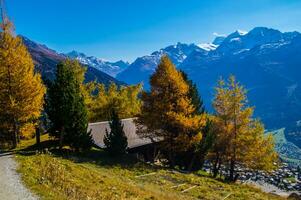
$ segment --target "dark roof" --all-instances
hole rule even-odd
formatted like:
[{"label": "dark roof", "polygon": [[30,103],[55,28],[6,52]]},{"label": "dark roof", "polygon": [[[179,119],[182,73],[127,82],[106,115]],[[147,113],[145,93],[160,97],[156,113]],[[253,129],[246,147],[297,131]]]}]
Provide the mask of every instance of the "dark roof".
[{"label": "dark roof", "polygon": [[[123,119],[121,120],[124,127],[124,132],[128,139],[128,148],[133,148],[146,145],[152,143],[151,139],[146,138],[142,138],[138,136],[136,132],[137,130],[136,126],[134,122],[134,118],[129,118],[127,119]],[[105,148],[105,145],[103,141],[106,130],[110,131],[109,121],[105,121],[103,122],[89,123],[88,127],[88,131],[92,130],[91,131],[92,137],[96,145],[102,148]]]}]

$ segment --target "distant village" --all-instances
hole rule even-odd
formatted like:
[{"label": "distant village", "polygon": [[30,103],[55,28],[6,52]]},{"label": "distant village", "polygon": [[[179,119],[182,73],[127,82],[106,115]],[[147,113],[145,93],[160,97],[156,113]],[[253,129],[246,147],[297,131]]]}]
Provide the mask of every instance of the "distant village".
[{"label": "distant village", "polygon": [[[276,171],[275,169],[269,173],[262,171],[256,171],[248,170],[238,166],[237,170],[240,175],[238,179],[240,182],[248,184],[254,184],[267,191],[273,193],[278,193],[281,191],[290,193],[292,192],[296,193],[301,194],[301,168],[294,166],[290,165],[287,163],[283,162]],[[205,171],[210,172],[211,167],[209,163],[206,163],[204,167],[205,167]],[[221,167],[221,174],[226,174],[225,167]]]}]

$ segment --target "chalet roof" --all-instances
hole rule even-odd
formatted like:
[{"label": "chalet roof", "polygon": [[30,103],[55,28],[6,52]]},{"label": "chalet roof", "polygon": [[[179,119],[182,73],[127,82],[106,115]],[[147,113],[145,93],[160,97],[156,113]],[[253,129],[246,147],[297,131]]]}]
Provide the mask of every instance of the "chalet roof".
[{"label": "chalet roof", "polygon": [[[134,118],[130,118],[126,119],[121,120],[124,127],[124,131],[126,136],[128,140],[128,148],[133,148],[146,145],[152,143],[151,139],[146,138],[142,138],[138,136],[136,132],[137,130],[136,126],[134,122]],[[110,131],[109,121],[105,121],[103,122],[89,123],[88,127],[88,131],[92,130],[91,131],[92,137],[96,145],[102,148],[105,148],[105,145],[103,141],[106,130]]]}]

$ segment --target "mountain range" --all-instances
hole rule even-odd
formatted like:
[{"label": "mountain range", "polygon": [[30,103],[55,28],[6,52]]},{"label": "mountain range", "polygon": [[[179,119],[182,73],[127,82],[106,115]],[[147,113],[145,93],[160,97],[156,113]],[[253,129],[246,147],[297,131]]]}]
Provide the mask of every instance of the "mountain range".
[{"label": "mountain range", "polygon": [[37,70],[41,72],[43,77],[49,79],[54,79],[55,66],[58,62],[68,57],[79,60],[83,64],[87,66],[86,81],[96,80],[106,84],[113,82],[120,84],[134,84],[143,82],[145,90],[149,89],[149,77],[155,70],[159,62],[162,55],[168,55],[171,59],[178,69],[184,70],[197,85],[206,107],[208,111],[212,111],[211,101],[214,95],[214,88],[220,77],[227,78],[230,74],[235,75],[241,84],[247,89],[249,101],[251,106],[255,106],[255,116],[261,119],[266,124],[266,129],[271,130],[285,128],[285,135],[288,141],[301,148],[301,52],[301,34],[298,32],[281,32],[277,30],[264,27],[257,27],[248,32],[236,31],[228,35],[216,37],[212,43],[202,44],[189,44],[179,43],[168,46],[152,53],[138,58],[131,64],[123,61],[113,62],[108,61],[73,51],[69,53],[62,54],[48,48],[44,45],[38,44],[24,37],[23,40],[30,52],[36,65]]},{"label": "mountain range", "polygon": [[120,60],[116,62],[111,62],[101,59],[98,58],[94,56],[88,56],[83,53],[80,53],[76,51],[73,51],[66,54],[69,58],[78,60],[81,63],[85,65],[87,65],[106,73],[111,76],[114,77],[118,74],[122,72],[124,70],[129,66],[129,63],[124,61]]},{"label": "mountain range", "polygon": [[164,48],[149,55],[137,58],[126,70],[117,75],[117,79],[121,80],[129,84],[144,83],[144,86],[147,90],[149,87],[148,78],[154,71],[159,61],[160,57],[164,54],[168,55],[177,67],[187,73],[192,80],[196,83],[208,110],[212,111],[211,106],[211,102],[216,84],[220,77],[227,78],[230,74],[235,75],[242,85],[246,87],[251,106],[255,106],[255,116],[262,119],[268,129],[273,129],[285,127],[287,131],[294,134],[286,136],[291,140],[295,142],[301,147],[301,136],[295,137],[296,134],[300,135],[297,123],[301,118],[301,34],[298,32],[281,32],[277,30],[264,27],[257,27],[248,32],[236,31],[224,37],[222,36],[217,37],[212,43],[199,45],[191,44],[184,44],[180,43]]},{"label": "mountain range", "polygon": [[[42,44],[37,43],[24,36],[18,36],[22,38],[23,42],[27,48],[33,59],[35,66],[36,70],[41,73],[43,81],[49,80],[53,80],[55,77],[56,65],[60,62],[64,60],[69,57],[67,54],[58,53],[54,50],[53,50]],[[87,63],[83,63],[83,65],[85,65],[87,69],[85,76],[85,80],[86,82],[95,81],[102,83],[106,85],[110,84],[112,82],[116,83],[118,85],[124,85],[124,82],[119,81],[113,77],[96,68],[92,66]]]}]

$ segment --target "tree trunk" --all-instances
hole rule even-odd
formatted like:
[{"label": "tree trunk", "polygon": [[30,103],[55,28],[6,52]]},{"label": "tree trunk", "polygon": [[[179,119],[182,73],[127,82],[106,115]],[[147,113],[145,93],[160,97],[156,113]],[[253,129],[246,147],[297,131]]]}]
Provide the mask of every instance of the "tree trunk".
[{"label": "tree trunk", "polygon": [[17,139],[17,144],[21,143],[20,142],[20,132],[18,126],[17,127],[16,133]]},{"label": "tree trunk", "polygon": [[235,173],[236,151],[237,135],[237,126],[236,109],[235,109],[236,107],[234,106],[234,117],[235,115],[234,122],[234,139],[233,150],[233,154],[231,158],[230,165],[230,176],[229,178],[231,182],[235,182]]},{"label": "tree trunk", "polygon": [[231,159],[230,163],[230,167],[229,171],[230,169],[229,181],[234,182],[235,181],[234,177],[235,169],[235,160],[233,159]]},{"label": "tree trunk", "polygon": [[155,161],[159,158],[160,154],[160,150],[157,150],[159,149],[155,146],[157,145],[154,145],[154,153],[153,158],[154,156],[154,161]]},{"label": "tree trunk", "polygon": [[175,162],[173,152],[169,152],[169,163],[171,168],[174,168],[175,166]]},{"label": "tree trunk", "polygon": [[36,137],[36,144],[39,149],[40,147],[40,129],[37,125],[36,130],[36,135],[35,133]]},{"label": "tree trunk", "polygon": [[216,178],[219,170],[218,163],[219,165],[219,153],[217,153],[215,161],[213,167],[213,177]]},{"label": "tree trunk", "polygon": [[196,156],[195,152],[192,157],[188,166],[188,169],[186,170],[191,171],[194,169],[194,165],[196,157]]},{"label": "tree trunk", "polygon": [[208,154],[204,155],[206,154],[205,153],[201,154],[200,159],[200,164],[199,168],[202,169],[204,165],[205,160],[205,156]]},{"label": "tree trunk", "polygon": [[170,147],[168,151],[169,151],[168,154],[168,156],[170,168],[174,168],[175,166],[174,150],[174,146],[172,145],[174,145],[173,140],[173,138],[169,138]]},{"label": "tree trunk", "polygon": [[14,119],[13,126],[13,134],[12,138],[13,142],[13,148],[16,148],[18,143],[18,133],[17,129],[18,129],[16,121]]},{"label": "tree trunk", "polygon": [[64,128],[62,128],[60,134],[59,148],[61,150],[62,150],[64,141]]},{"label": "tree trunk", "polygon": [[236,182],[238,180],[239,174],[236,174],[234,178],[234,182]]},{"label": "tree trunk", "polygon": [[16,148],[17,146],[17,141],[16,132],[14,131],[13,130],[12,137],[13,148]]}]

